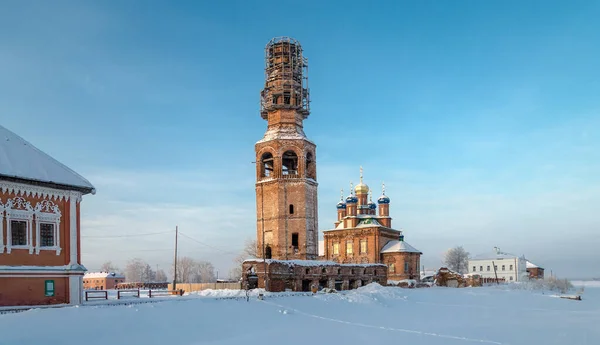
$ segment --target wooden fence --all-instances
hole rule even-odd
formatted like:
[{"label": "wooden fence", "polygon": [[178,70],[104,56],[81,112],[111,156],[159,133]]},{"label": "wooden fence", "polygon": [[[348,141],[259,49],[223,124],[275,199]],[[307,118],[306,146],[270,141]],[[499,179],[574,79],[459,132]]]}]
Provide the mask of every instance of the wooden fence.
[{"label": "wooden fence", "polygon": [[[241,282],[235,282],[233,283],[177,283],[176,286],[177,290],[182,289],[186,292],[190,292],[206,290],[210,289],[219,290],[225,289],[240,290],[242,286],[241,287]],[[168,290],[173,290],[173,284],[168,284]]]}]

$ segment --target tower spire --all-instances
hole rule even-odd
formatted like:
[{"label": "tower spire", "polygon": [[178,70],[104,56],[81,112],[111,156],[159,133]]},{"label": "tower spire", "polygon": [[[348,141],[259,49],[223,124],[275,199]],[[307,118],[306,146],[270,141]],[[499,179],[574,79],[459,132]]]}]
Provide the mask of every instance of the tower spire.
[{"label": "tower spire", "polygon": [[360,184],[363,184],[363,169],[361,165],[360,168]]},{"label": "tower spire", "polygon": [[343,187],[341,190],[341,199],[340,199],[343,203],[344,197]]},{"label": "tower spire", "polygon": [[385,184],[386,183],[382,182],[382,195],[385,195]]},{"label": "tower spire", "polygon": [[354,191],[353,182],[350,182],[350,195],[354,195]]}]

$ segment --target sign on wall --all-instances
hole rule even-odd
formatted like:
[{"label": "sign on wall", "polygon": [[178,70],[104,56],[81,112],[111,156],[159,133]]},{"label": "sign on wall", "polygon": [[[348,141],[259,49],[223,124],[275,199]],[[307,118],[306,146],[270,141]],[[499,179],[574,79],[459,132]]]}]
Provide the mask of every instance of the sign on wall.
[{"label": "sign on wall", "polygon": [[55,294],[55,287],[54,280],[46,280],[45,283],[45,296],[47,297],[54,296]]}]

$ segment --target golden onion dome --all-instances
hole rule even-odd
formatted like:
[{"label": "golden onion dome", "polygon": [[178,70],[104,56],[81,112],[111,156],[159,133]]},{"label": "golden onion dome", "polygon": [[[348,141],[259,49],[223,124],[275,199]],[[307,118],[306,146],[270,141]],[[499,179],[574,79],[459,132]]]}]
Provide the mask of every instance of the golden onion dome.
[{"label": "golden onion dome", "polygon": [[369,192],[369,188],[366,184],[362,183],[360,183],[355,186],[355,193],[358,194],[368,194]]}]

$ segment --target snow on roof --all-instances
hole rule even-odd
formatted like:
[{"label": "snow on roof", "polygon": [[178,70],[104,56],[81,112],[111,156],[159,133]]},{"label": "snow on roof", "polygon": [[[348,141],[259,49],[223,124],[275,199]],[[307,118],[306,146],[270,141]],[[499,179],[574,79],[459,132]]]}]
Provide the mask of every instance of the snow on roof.
[{"label": "snow on roof", "polygon": [[[291,267],[294,266],[305,266],[309,267],[320,266],[335,266],[370,267],[375,267],[373,266],[382,267],[380,266],[387,267],[385,264],[358,264],[360,263],[352,264],[342,264],[331,261],[311,260],[280,260],[269,259],[265,260],[267,264],[277,263],[282,264],[286,264]],[[264,262],[263,259],[248,259],[243,262]]]},{"label": "snow on roof", "polygon": [[301,128],[289,127],[278,128],[268,129],[265,133],[262,139],[256,143],[260,143],[272,140],[283,140],[288,139],[295,140],[300,139],[305,140],[312,143],[305,135]]},{"label": "snow on roof", "polygon": [[413,247],[411,245],[404,241],[395,240],[391,240],[386,243],[386,245],[382,248],[381,253],[403,252],[419,253],[423,254],[420,251]]},{"label": "snow on roof", "polygon": [[324,240],[319,240],[318,247],[318,254],[319,256],[323,256],[325,251],[325,245]]},{"label": "snow on roof", "polygon": [[88,278],[120,278],[125,279],[124,275],[118,273],[112,272],[89,272],[91,273],[86,273],[83,278],[85,279]]},{"label": "snow on roof", "polygon": [[51,183],[81,188],[89,190],[91,193],[95,193],[95,188],[90,182],[72,170],[37,148],[19,136],[4,127],[0,125],[0,177],[3,176],[33,181]]},{"label": "snow on roof", "polygon": [[369,227],[378,226],[383,226],[374,218],[368,218],[360,220],[360,221],[356,227],[359,228]]},{"label": "snow on roof", "polygon": [[526,268],[540,268],[539,266],[534,264],[529,261],[526,261]]}]

